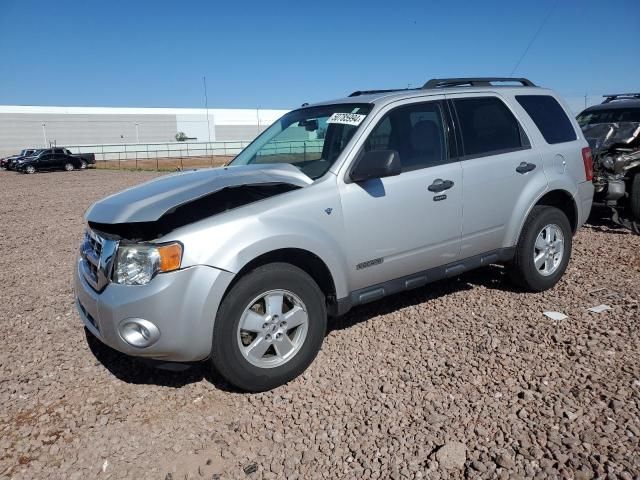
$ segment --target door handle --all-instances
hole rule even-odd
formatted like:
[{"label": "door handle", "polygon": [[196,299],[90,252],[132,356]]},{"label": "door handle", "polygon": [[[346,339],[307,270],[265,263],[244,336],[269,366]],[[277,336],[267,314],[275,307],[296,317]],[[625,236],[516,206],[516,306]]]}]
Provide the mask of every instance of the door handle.
[{"label": "door handle", "polygon": [[516,171],[519,173],[524,174],[533,170],[536,168],[536,165],[531,163],[525,162],[521,162],[517,168],[516,166]]},{"label": "door handle", "polygon": [[441,192],[449,189],[453,187],[454,186],[454,182],[450,180],[448,180],[436,179],[428,188],[429,191],[437,193],[437,192]]}]

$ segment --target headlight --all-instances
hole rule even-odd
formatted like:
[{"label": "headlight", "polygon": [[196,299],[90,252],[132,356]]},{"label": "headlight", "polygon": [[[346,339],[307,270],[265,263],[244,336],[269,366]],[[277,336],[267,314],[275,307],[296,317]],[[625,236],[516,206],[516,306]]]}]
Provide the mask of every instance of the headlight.
[{"label": "headlight", "polygon": [[148,283],[159,273],[168,272],[176,270],[180,267],[182,254],[182,245],[179,243],[172,243],[159,246],[139,244],[124,245],[120,245],[118,249],[113,279],[114,283],[129,285],[144,285]]}]

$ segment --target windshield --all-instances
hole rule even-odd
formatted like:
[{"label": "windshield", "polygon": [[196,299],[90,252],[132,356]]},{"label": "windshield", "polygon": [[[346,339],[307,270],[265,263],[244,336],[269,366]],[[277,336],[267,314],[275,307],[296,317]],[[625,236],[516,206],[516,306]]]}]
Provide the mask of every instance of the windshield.
[{"label": "windshield", "polygon": [[272,125],[238,155],[229,165],[288,163],[295,166],[312,179],[317,179],[327,172],[343,150],[371,109],[370,104],[338,104],[300,109],[286,114]]},{"label": "windshield", "polygon": [[587,125],[607,123],[630,122],[640,122],[640,108],[617,108],[615,109],[601,109],[583,112],[576,118],[581,128]]}]

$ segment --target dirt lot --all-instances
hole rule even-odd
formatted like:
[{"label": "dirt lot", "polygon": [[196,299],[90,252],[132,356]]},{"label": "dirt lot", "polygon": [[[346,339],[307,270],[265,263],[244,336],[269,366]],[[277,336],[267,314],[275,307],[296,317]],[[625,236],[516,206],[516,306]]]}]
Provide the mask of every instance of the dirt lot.
[{"label": "dirt lot", "polygon": [[178,157],[138,158],[125,158],[118,160],[105,160],[97,159],[95,167],[99,169],[149,170],[160,171],[174,171],[180,169],[204,168],[222,166],[234,158],[233,156],[200,156]]},{"label": "dirt lot", "polygon": [[[563,280],[553,291],[529,295],[513,289],[497,266],[361,307],[331,324],[323,349],[305,375],[271,393],[238,394],[200,365],[180,374],[157,371],[100,346],[89,347],[77,315],[70,281],[86,208],[99,197],[156,176],[149,172],[93,171],[28,175],[0,171],[0,478],[149,478],[153,479],[214,478],[395,478],[640,478],[640,239],[602,222],[582,230],[575,239],[573,259]],[[544,310],[564,311],[570,318],[557,322],[541,315]],[[614,308],[598,315],[585,310],[603,302]]]}]

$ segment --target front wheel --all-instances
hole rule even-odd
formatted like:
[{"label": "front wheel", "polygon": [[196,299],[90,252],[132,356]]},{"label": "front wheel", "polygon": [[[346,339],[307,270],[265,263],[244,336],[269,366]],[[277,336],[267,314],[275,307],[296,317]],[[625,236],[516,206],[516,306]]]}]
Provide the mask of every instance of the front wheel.
[{"label": "front wheel", "polygon": [[549,206],[535,206],[526,221],[517,244],[515,256],[508,269],[510,277],[514,283],[527,290],[535,292],[540,292],[551,288],[559,281],[567,267],[570,258],[572,247],[572,230],[568,219],[564,212],[557,208]]},{"label": "front wheel", "polygon": [[25,173],[30,174],[36,173],[35,172],[36,170],[34,166],[30,165],[29,164],[26,168],[25,166]]},{"label": "front wheel", "polygon": [[274,263],[257,268],[240,279],[227,294],[218,311],[214,326],[211,358],[212,366],[230,383],[241,390],[254,392],[268,390],[284,384],[301,374],[313,361],[322,345],[326,328],[327,316],[324,295],[315,282],[306,272],[292,265],[283,263]]}]

